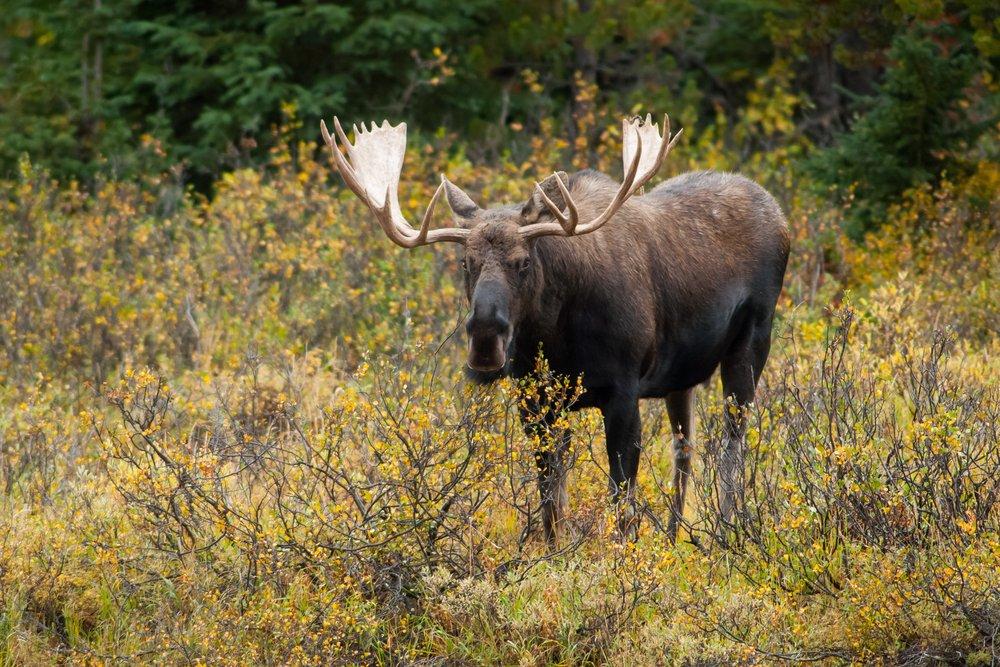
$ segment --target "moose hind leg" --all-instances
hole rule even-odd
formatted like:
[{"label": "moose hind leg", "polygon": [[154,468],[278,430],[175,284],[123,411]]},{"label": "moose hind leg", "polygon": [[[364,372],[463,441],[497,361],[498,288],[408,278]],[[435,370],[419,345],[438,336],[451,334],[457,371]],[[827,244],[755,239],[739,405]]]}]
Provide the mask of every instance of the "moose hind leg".
[{"label": "moose hind leg", "polygon": [[724,410],[724,424],[725,430],[719,464],[718,476],[720,487],[720,509],[723,521],[730,522],[744,492],[744,479],[745,441],[749,406],[754,400],[756,382],[760,374],[760,368],[766,358],[766,350],[761,359],[762,337],[758,332],[751,330],[736,343],[723,360],[720,368],[725,401]]},{"label": "moose hind leg", "polygon": [[691,472],[691,460],[693,445],[693,406],[694,388],[669,393],[665,401],[672,429],[673,453],[673,493],[670,517],[667,530],[669,539],[675,542],[679,523],[683,517],[686,491]]}]

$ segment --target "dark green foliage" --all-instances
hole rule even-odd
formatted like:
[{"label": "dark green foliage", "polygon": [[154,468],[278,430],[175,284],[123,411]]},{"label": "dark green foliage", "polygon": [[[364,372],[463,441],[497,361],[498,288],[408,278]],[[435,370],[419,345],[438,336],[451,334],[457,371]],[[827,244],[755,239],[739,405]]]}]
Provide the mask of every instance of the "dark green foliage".
[{"label": "dark green foliage", "polygon": [[[681,124],[693,130],[723,117],[736,122],[764,80],[779,80],[798,101],[789,124],[816,146],[830,146],[811,163],[822,182],[846,199],[853,188],[852,212],[860,231],[877,223],[884,207],[908,187],[960,167],[960,152],[994,121],[998,10],[987,0],[838,0],[820,3],[809,0],[543,0],[347,0],[222,0],[215,2],[144,0],[5,0],[0,27],[0,179],[13,173],[23,153],[58,177],[82,179],[89,184],[103,177],[127,177],[180,164],[182,178],[204,189],[221,170],[264,162],[277,124],[291,107],[302,121],[300,137],[316,139],[316,119],[336,113],[348,121],[387,117],[409,121],[417,131],[455,131],[464,137],[471,157],[478,160],[517,150],[548,119],[572,142],[579,132],[600,132],[601,123],[580,121],[593,111],[615,115],[627,110],[670,110]],[[768,138],[743,135],[733,147],[745,154],[748,144]]]},{"label": "dark green foliage", "polygon": [[[108,76],[115,68],[106,66],[118,57],[118,48],[103,38],[101,26],[107,21],[108,9],[79,7],[79,3],[62,0],[42,0],[37,2],[6,2],[0,17],[0,173],[6,176],[14,169],[21,153],[27,153],[61,175],[83,176],[98,170],[97,156],[113,156],[131,133],[119,111],[129,100],[119,94],[120,87]],[[101,72],[95,77],[95,63],[99,60]]]},{"label": "dark green foliage", "polygon": [[850,210],[856,235],[879,225],[887,206],[908,188],[921,183],[935,181],[944,171],[961,168],[959,151],[971,143],[997,119],[971,105],[966,91],[976,67],[976,60],[966,47],[953,42],[950,48],[943,47],[942,40],[926,35],[904,34],[895,39],[889,52],[891,64],[876,94],[859,99],[859,107],[868,110],[834,146],[816,155],[810,164],[822,183],[832,187]]},{"label": "dark green foliage", "polygon": [[89,6],[67,1],[12,0],[10,10],[0,17],[3,41],[0,51],[0,128],[6,138],[0,151],[0,171],[10,173],[22,151],[61,174],[88,177],[100,170],[98,155],[108,158],[117,172],[127,171],[141,134],[151,133],[167,147],[166,163],[184,162],[194,174],[208,177],[240,161],[259,140],[267,140],[270,126],[281,119],[282,103],[293,103],[302,117],[313,119],[336,108],[346,115],[398,113],[422,93],[422,78],[435,75],[427,62],[434,47],[473,37],[490,4],[484,0],[465,1],[458,9],[446,10],[450,3],[409,0],[390,2],[275,2],[248,0],[159,2],[147,0],[96,0]]}]

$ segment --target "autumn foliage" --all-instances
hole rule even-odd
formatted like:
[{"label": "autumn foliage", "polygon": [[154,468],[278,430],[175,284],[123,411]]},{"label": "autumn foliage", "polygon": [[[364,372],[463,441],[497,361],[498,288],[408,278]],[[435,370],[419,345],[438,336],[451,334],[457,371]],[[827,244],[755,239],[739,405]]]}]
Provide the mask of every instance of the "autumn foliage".
[{"label": "autumn foliage", "polygon": [[[728,525],[719,521],[715,464],[723,431],[718,380],[698,389],[694,494],[677,545],[664,536],[670,496],[670,433],[662,403],[646,403],[639,498],[643,509],[637,542],[616,540],[600,420],[588,411],[564,415],[573,430],[568,527],[555,553],[541,540],[533,452],[544,443],[526,440],[516,415],[526,393],[545,391],[567,408],[580,394],[577,378],[555,378],[541,359],[535,379],[474,388],[462,379],[462,321],[465,306],[454,248],[402,251],[389,243],[311,143],[292,143],[293,109],[264,168],[236,170],[220,178],[210,199],[184,190],[169,172],[85,191],[22,162],[19,177],[0,185],[4,233],[0,245],[0,663],[124,662],[231,664],[530,664],[819,661],[987,664],[1000,658],[1000,330],[997,207],[1000,168],[987,161],[959,181],[912,188],[861,243],[843,235],[843,210],[816,194],[791,159],[801,151],[778,95],[762,94],[735,126],[706,130],[678,146],[667,169],[737,168],[771,188],[789,214],[794,249],[775,328],[775,345],[751,416],[745,504]],[[543,133],[526,160],[505,159],[489,167],[471,165],[454,136],[421,137],[410,150],[404,173],[404,209],[420,210],[443,171],[486,202],[524,198],[533,179],[568,161],[567,144]],[[593,109],[576,121],[601,135],[601,148],[582,162],[617,173],[618,137],[612,120]],[[733,144],[756,132],[782,139],[737,159]]]}]

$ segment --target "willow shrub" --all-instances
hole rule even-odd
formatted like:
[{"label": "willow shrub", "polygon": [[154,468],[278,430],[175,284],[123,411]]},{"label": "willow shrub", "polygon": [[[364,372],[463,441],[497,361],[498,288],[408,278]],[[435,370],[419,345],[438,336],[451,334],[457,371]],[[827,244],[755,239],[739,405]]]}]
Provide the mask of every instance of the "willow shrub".
[{"label": "willow shrub", "polygon": [[[82,661],[253,663],[410,662],[563,663],[997,660],[1000,611],[1000,481],[996,211],[981,202],[997,189],[998,171],[987,163],[965,181],[911,190],[878,232],[859,245],[840,234],[841,212],[803,193],[784,149],[753,157],[743,167],[783,195],[795,244],[775,332],[775,346],[751,415],[744,501],[730,523],[719,521],[714,473],[724,406],[716,381],[699,388],[695,481],[679,544],[670,545],[662,529],[669,508],[670,445],[664,405],[645,404],[639,535],[635,543],[616,540],[600,420],[591,411],[561,416],[575,433],[570,455],[570,507],[558,550],[549,553],[540,537],[533,453],[547,443],[527,440],[516,417],[528,393],[546,390],[567,409],[580,396],[577,378],[555,378],[542,362],[534,379],[475,388],[463,380],[459,325],[464,307],[453,248],[403,252],[390,244],[307,145],[278,144],[265,171],[236,171],[221,180],[211,201],[184,193],[169,173],[130,183],[109,182],[90,195],[23,164],[20,180],[2,185],[5,233],[0,241],[0,402],[0,658],[4,663]],[[474,168],[442,136],[410,149],[403,208],[418,211],[435,187],[425,175],[445,171],[489,201],[524,197],[531,178],[558,160],[558,142],[541,137],[527,163]],[[698,162],[725,167],[725,146],[706,132],[680,152],[673,170]],[[615,128],[598,163],[613,170]]]}]

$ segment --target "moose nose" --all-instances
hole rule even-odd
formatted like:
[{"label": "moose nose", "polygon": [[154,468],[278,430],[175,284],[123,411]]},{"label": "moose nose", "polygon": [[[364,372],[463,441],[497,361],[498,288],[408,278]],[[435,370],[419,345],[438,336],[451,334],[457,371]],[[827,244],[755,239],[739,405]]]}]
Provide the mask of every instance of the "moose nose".
[{"label": "moose nose", "polygon": [[498,308],[486,309],[475,308],[466,322],[466,330],[469,335],[493,335],[503,337],[508,336],[511,332],[511,325],[507,317]]},{"label": "moose nose", "polygon": [[506,293],[501,284],[491,281],[478,284],[474,292],[472,302],[472,312],[466,323],[466,329],[469,335],[490,335],[506,337],[511,333],[512,327],[509,319],[506,301]]}]

